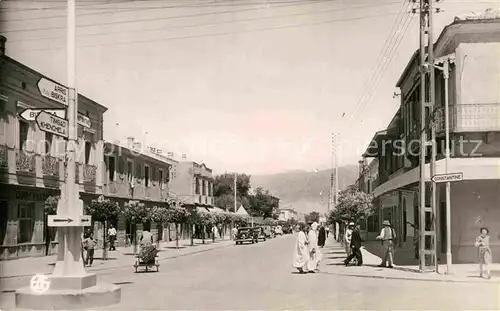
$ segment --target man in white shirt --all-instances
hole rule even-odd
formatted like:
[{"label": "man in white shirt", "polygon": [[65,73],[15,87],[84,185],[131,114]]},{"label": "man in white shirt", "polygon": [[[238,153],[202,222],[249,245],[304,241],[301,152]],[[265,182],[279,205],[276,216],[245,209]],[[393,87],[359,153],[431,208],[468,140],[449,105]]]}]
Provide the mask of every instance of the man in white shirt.
[{"label": "man in white shirt", "polygon": [[382,257],[383,255],[382,262],[378,267],[386,267],[388,261],[388,268],[393,268],[394,244],[394,240],[396,239],[396,235],[395,231],[391,226],[389,220],[384,220],[383,225],[384,226],[381,231],[379,236],[376,238],[382,241],[382,248],[383,250]]},{"label": "man in white shirt", "polygon": [[345,239],[345,245],[344,245],[347,256],[350,256],[351,250],[351,246],[350,248],[351,243],[352,233],[355,225],[354,222],[350,222],[346,231],[344,239]]},{"label": "man in white shirt", "polygon": [[109,251],[116,250],[115,244],[117,232],[113,225],[111,224],[110,223],[110,227],[108,230],[108,235],[110,244]]}]

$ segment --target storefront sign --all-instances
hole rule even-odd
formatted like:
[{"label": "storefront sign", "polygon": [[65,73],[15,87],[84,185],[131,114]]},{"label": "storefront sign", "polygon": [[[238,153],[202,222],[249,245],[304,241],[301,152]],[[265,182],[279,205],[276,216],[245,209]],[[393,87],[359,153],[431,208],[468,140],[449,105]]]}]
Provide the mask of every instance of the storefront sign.
[{"label": "storefront sign", "polygon": [[57,195],[57,191],[39,191],[21,190],[17,190],[16,193],[16,200],[29,201],[44,201],[50,196]]}]

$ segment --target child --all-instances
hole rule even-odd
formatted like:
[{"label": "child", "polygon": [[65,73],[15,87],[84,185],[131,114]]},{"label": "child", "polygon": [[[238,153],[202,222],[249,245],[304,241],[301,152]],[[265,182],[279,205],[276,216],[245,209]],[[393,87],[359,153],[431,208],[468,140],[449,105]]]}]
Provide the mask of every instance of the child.
[{"label": "child", "polygon": [[490,245],[490,241],[489,230],[486,228],[480,228],[480,235],[476,239],[475,246],[478,247],[479,261],[480,277],[483,278],[483,265],[485,266],[486,274],[486,278],[489,279],[491,278],[489,265],[492,263],[492,255]]}]

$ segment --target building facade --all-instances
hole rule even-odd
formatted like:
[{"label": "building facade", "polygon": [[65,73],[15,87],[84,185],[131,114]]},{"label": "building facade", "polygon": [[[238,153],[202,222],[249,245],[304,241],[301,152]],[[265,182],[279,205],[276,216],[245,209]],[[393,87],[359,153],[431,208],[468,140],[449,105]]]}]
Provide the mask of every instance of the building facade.
[{"label": "building facade", "polygon": [[[119,206],[123,208],[126,203],[130,201],[139,201],[150,207],[161,205],[167,206],[169,198],[170,184],[174,173],[172,168],[177,164],[177,161],[167,157],[153,148],[144,148],[140,142],[135,141],[131,136],[125,144],[105,142],[104,151],[102,176],[103,184],[103,194],[108,198],[118,202]],[[126,243],[126,237],[131,238],[132,233],[142,229],[137,229],[122,216],[120,216],[115,224],[117,231],[117,242],[119,247]],[[160,224],[151,224],[151,230],[155,237],[161,239],[163,231]],[[99,234],[96,236],[100,237],[103,235]]]},{"label": "building facade", "polygon": [[[474,243],[481,227],[496,228],[500,222],[500,101],[498,94],[498,78],[500,71],[498,52],[500,45],[500,18],[474,20],[457,18],[453,23],[445,27],[434,46],[436,60],[435,64],[436,90],[437,157],[436,174],[445,174],[444,102],[446,89],[444,84],[448,82],[451,158],[448,164],[448,173],[463,172],[463,181],[451,183],[451,228],[446,228],[445,183],[437,184],[437,231],[438,257],[444,263],[446,247],[446,231],[451,229],[453,263],[475,262],[477,258]],[[375,157],[379,162],[379,175],[374,185],[373,193],[380,209],[379,221],[390,220],[400,238],[397,243],[401,250],[413,248],[412,238],[415,234],[412,224],[419,224],[419,197],[420,111],[423,106],[420,100],[418,50],[409,62],[397,84],[401,91],[401,106],[386,129],[377,133],[365,153],[365,157]],[[500,237],[496,234],[491,234],[491,242],[495,261],[500,260]],[[429,156],[425,163],[427,195],[425,205],[430,206],[430,183]],[[440,68],[446,61],[450,66],[449,78],[445,78]]]},{"label": "building facade", "polygon": [[213,189],[214,181],[212,170],[204,164],[199,164],[192,161],[179,161],[174,166],[174,176],[170,185],[170,189],[173,196],[177,197],[183,201],[187,205],[205,206],[210,207],[214,205]]},{"label": "building facade", "polygon": [[289,209],[283,208],[279,209],[278,210],[279,214],[278,216],[278,220],[282,221],[286,221],[294,219],[294,220],[298,220],[298,213],[293,209],[287,208]]},{"label": "building facade", "polygon": [[[63,84],[58,83],[5,55],[5,39],[0,38],[2,45],[0,49],[0,107],[0,259],[10,259],[22,257],[43,255],[54,252],[58,242],[53,231],[47,228],[44,204],[47,197],[59,194],[61,185],[64,180],[64,160],[66,144],[66,139],[40,130],[34,119],[35,115],[27,112],[23,113],[26,109],[60,109],[64,118],[66,105],[63,100],[66,88]],[[78,134],[76,180],[79,185],[81,198],[85,200],[95,197],[102,192],[102,178],[97,172],[101,169],[103,126],[103,114],[108,109],[79,94],[78,99]],[[62,97],[49,98],[41,93],[45,88],[44,83],[59,89]]]}]

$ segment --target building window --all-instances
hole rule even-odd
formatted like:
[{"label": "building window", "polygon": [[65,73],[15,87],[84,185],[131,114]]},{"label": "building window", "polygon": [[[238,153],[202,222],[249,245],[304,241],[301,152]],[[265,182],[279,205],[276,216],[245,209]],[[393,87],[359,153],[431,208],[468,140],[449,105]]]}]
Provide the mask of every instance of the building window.
[{"label": "building window", "polygon": [[108,159],[108,167],[109,181],[114,181],[115,167],[115,157],[111,156],[109,156]]},{"label": "building window", "polygon": [[205,180],[201,180],[202,188],[202,195],[206,195],[206,182]]},{"label": "building window", "polygon": [[164,180],[163,179],[163,171],[164,170],[160,169],[158,171],[158,176],[159,188],[162,189],[163,189]]},{"label": "building window", "polygon": [[195,194],[200,194],[200,188],[199,179],[197,178],[195,178]]},{"label": "building window", "polygon": [[30,202],[28,203],[20,203],[18,206],[18,220],[19,224],[18,235],[18,243],[27,243],[31,242],[33,233],[34,222],[35,206],[35,202]]},{"label": "building window", "polygon": [[127,161],[127,178],[128,182],[132,182],[133,174],[133,162],[131,161]]},{"label": "building window", "polygon": [[150,172],[150,167],[146,165],[145,165],[144,169],[145,169],[144,173],[145,179],[145,187],[148,187],[149,186]]},{"label": "building window", "polygon": [[0,94],[0,135],[4,135],[6,131],[6,114],[7,98],[4,96]]},{"label": "building window", "polygon": [[136,167],[135,173],[135,177],[138,179],[141,179],[142,177],[142,169],[141,164],[137,164]]},{"label": "building window", "polygon": [[89,164],[90,160],[90,156],[92,147],[91,142],[87,141],[85,141],[85,164]]},{"label": "building window", "polygon": [[50,155],[51,153],[52,144],[53,140],[53,135],[52,133],[46,132],[45,135],[45,153],[46,155]]},{"label": "building window", "polygon": [[26,149],[26,145],[28,138],[29,127],[29,123],[21,120],[19,120],[19,146],[18,146],[20,150],[24,150]]}]

